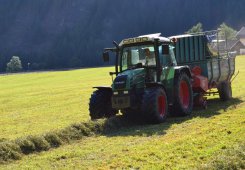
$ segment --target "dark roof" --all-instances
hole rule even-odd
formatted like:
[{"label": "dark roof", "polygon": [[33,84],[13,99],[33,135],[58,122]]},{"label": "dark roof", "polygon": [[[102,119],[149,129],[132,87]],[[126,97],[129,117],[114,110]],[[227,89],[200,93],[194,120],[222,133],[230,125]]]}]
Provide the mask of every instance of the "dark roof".
[{"label": "dark roof", "polygon": [[237,40],[228,40],[227,43],[227,48],[230,49],[233,45],[234,47],[234,43],[235,44],[239,41]]},{"label": "dark roof", "polygon": [[236,36],[239,37],[245,37],[245,27],[242,27],[240,31],[238,32]]},{"label": "dark roof", "polygon": [[[236,44],[241,41],[237,40],[228,40],[227,43],[224,41],[220,42],[219,45],[219,50],[222,51],[227,50],[225,49],[230,49]],[[227,48],[226,46],[227,44]]]}]

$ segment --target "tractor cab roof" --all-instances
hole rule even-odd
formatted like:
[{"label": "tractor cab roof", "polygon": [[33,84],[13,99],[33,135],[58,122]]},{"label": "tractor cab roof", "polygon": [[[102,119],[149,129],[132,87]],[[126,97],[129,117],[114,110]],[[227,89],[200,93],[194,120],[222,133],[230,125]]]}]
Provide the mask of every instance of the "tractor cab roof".
[{"label": "tractor cab roof", "polygon": [[120,42],[119,46],[127,45],[132,44],[147,42],[154,42],[155,39],[157,39],[161,42],[165,42],[169,43],[170,41],[170,39],[165,37],[163,37],[162,38],[161,33],[156,33],[154,34],[142,35],[137,37],[125,39]]},{"label": "tractor cab roof", "polygon": [[176,39],[188,37],[193,37],[195,35],[189,34],[184,34],[180,35],[175,35],[167,38],[171,39],[176,38]]}]

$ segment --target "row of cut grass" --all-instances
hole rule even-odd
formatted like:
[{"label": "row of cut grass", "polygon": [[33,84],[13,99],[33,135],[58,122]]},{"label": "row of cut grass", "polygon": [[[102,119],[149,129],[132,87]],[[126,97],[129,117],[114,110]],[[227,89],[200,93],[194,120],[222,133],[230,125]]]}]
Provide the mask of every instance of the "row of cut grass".
[{"label": "row of cut grass", "polygon": [[8,163],[9,161],[21,159],[22,156],[33,153],[38,152],[44,151],[48,151],[49,149],[58,147],[61,145],[66,144],[72,141],[79,140],[83,138],[100,134],[105,134],[120,128],[125,127],[131,125],[128,121],[122,117],[114,117],[110,119],[106,120],[91,121],[87,122],[77,123],[65,128],[60,130],[47,133],[42,135],[36,136],[31,135],[26,137],[18,138],[16,140],[0,142],[0,163]]}]

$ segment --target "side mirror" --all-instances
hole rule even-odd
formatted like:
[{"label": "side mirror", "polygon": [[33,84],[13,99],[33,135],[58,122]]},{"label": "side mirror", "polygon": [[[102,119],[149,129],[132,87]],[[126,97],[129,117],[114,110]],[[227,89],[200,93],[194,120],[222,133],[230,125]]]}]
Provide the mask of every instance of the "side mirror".
[{"label": "side mirror", "polygon": [[104,52],[103,54],[103,58],[104,62],[109,62],[109,52]]},{"label": "side mirror", "polygon": [[166,44],[162,45],[162,54],[165,55],[169,55],[169,45],[164,45]]}]

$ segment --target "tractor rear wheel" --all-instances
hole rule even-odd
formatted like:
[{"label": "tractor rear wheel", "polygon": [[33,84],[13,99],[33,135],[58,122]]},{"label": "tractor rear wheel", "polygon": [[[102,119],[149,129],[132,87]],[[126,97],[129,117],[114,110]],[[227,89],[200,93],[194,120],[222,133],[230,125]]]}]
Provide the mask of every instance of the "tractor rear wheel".
[{"label": "tractor rear wheel", "polygon": [[103,90],[99,89],[95,91],[94,91],[92,95],[91,96],[89,106],[90,116],[92,120],[99,119],[105,117],[109,118],[110,117],[116,115],[117,111],[113,109],[112,108],[111,100],[112,92],[109,90]]},{"label": "tractor rear wheel", "polygon": [[165,121],[167,117],[168,113],[168,104],[167,97],[166,93],[164,89],[159,87],[153,87],[155,88],[150,88],[145,90],[143,97],[142,105],[141,107],[141,111],[144,117],[142,118],[146,121],[150,123],[161,123]]},{"label": "tractor rear wheel", "polygon": [[171,114],[178,116],[185,116],[191,113],[193,106],[193,93],[190,81],[190,79],[187,75],[186,73],[182,73],[175,79],[174,94],[175,94],[174,97],[173,113]]},{"label": "tractor rear wheel", "polygon": [[226,101],[230,99],[231,97],[232,99],[232,91],[231,84],[228,82],[222,82],[219,86],[218,88],[219,96],[222,101]]}]

